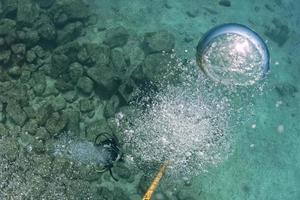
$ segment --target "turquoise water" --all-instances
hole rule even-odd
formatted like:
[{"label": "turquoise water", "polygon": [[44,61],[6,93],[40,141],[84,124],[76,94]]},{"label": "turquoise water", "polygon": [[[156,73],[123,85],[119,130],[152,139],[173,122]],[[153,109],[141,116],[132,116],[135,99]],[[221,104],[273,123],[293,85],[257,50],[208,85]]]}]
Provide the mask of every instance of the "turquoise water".
[{"label": "turquoise water", "polygon": [[[290,0],[254,1],[154,0],[149,1],[135,0],[127,1],[113,0],[109,1],[95,0],[30,0],[16,1],[0,0],[0,7],[0,185],[0,199],[112,199],[137,200],[142,198],[162,163],[168,162],[168,166],[153,199],[198,200],[253,200],[300,200],[300,128],[299,61],[300,43],[300,3]],[[253,85],[231,87],[215,83],[204,75],[196,63],[196,47],[201,37],[211,28],[224,23],[240,23],[256,31],[266,42],[270,52],[270,70],[265,79]],[[109,136],[103,136],[102,142],[115,134],[119,150],[115,150],[122,158],[117,157],[111,169],[116,182],[108,171],[103,171],[104,165],[112,159],[112,152],[94,143],[97,136],[106,131]]]}]

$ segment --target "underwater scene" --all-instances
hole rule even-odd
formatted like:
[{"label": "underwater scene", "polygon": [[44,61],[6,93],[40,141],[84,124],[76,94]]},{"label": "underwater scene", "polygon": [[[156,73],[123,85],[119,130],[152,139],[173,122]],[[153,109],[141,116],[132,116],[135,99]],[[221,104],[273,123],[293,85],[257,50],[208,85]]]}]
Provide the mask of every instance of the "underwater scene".
[{"label": "underwater scene", "polygon": [[292,0],[146,0],[0,0],[0,200],[204,200],[300,200],[300,1]]}]

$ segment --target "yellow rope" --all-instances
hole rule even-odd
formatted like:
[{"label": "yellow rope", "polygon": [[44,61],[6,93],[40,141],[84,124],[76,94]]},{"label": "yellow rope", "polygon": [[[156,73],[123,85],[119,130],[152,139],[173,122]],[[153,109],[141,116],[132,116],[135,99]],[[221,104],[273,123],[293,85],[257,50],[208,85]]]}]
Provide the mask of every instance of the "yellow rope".
[{"label": "yellow rope", "polygon": [[167,164],[163,164],[160,168],[159,172],[158,173],[150,186],[147,191],[142,200],[151,200],[153,194],[158,186],[159,183],[161,179],[164,174],[165,170],[167,166]]}]

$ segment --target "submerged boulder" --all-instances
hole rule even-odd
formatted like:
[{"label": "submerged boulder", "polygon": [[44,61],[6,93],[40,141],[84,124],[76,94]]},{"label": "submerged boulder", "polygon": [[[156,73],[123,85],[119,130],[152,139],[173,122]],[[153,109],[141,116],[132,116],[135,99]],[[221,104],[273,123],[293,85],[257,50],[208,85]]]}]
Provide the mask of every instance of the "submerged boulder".
[{"label": "submerged boulder", "polygon": [[112,48],[117,47],[124,46],[127,42],[129,37],[129,33],[128,32],[124,27],[120,26],[119,27],[113,28],[107,30],[105,35],[104,42],[106,44],[110,47]]},{"label": "submerged boulder", "polygon": [[35,22],[39,16],[40,12],[39,7],[34,1],[28,0],[20,0],[18,1],[17,16],[17,22],[22,25],[27,26],[32,26],[33,24],[33,22]]},{"label": "submerged boulder", "polygon": [[146,33],[144,39],[144,43],[143,41],[145,51],[149,53],[166,52],[171,52],[175,45],[175,37],[170,33],[166,31],[158,31],[160,32],[156,32]]}]

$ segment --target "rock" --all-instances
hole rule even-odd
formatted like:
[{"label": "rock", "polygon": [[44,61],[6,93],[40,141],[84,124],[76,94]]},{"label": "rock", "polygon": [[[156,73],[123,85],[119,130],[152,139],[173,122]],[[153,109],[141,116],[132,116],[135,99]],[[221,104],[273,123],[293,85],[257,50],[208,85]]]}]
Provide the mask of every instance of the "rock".
[{"label": "rock", "polygon": [[15,31],[16,23],[14,20],[3,18],[4,19],[0,19],[0,36],[5,36],[14,32]]},{"label": "rock", "polygon": [[77,59],[83,64],[90,66],[95,65],[96,63],[100,65],[108,65],[110,61],[110,50],[109,46],[105,45],[100,45],[92,43],[88,43],[81,46],[80,50],[77,55]]},{"label": "rock", "polygon": [[[114,166],[113,170],[114,174],[116,174],[119,178],[124,179],[130,179],[132,176],[132,174],[129,168],[125,166],[126,165],[122,163],[118,163],[118,164]],[[134,179],[131,179],[131,181],[134,181]]]},{"label": "rock", "polygon": [[35,27],[38,32],[39,35],[41,39],[47,41],[45,42],[54,41],[56,39],[57,33],[54,25],[50,18],[46,15],[42,15],[38,21],[36,23]]},{"label": "rock", "polygon": [[120,103],[119,99],[117,95],[113,95],[106,104],[104,110],[104,116],[107,118],[114,117],[115,113],[116,113]]},{"label": "rock", "polygon": [[5,36],[5,42],[7,46],[10,46],[18,41],[16,40],[18,39],[15,31],[12,32]]},{"label": "rock", "polygon": [[280,96],[283,97],[295,97],[295,93],[297,93],[299,91],[297,87],[289,83],[280,83],[282,84],[277,84],[275,87],[275,89]]},{"label": "rock", "polygon": [[0,63],[6,64],[10,61],[11,51],[10,50],[6,50],[2,51],[0,49]]},{"label": "rock", "polygon": [[78,96],[76,91],[72,90],[71,90],[69,91],[68,91],[64,93],[63,92],[63,96],[68,103],[71,103],[77,100]]},{"label": "rock", "polygon": [[60,114],[56,112],[55,112],[51,114],[51,115],[47,121],[45,126],[47,130],[48,130],[50,134],[55,136],[59,135],[63,131],[66,126],[68,122],[68,119],[66,114]]},{"label": "rock", "polygon": [[86,99],[82,99],[79,101],[80,111],[85,112],[89,112],[95,109],[95,106],[93,101],[91,100]]},{"label": "rock", "polygon": [[39,72],[36,72],[32,74],[33,81],[33,85],[32,86],[34,91],[37,96],[42,96],[45,90],[47,85],[46,84],[46,79],[45,75]]},{"label": "rock", "polygon": [[[2,6],[1,9],[3,9],[2,12],[3,12],[1,16],[8,18],[13,18],[15,17],[18,5],[18,0],[2,0],[1,2]],[[1,27],[0,29],[1,31]],[[1,15],[1,12],[0,13]]]},{"label": "rock", "polygon": [[18,1],[17,16],[17,22],[22,25],[27,26],[32,26],[33,24],[39,16],[40,13],[38,5],[33,1],[29,0],[20,0],[22,1]]},{"label": "rock", "polygon": [[6,102],[8,103],[6,108],[7,116],[17,125],[22,126],[24,125],[26,120],[27,120],[27,116],[25,112],[23,110],[19,104],[13,101],[9,101],[11,102]]},{"label": "rock", "polygon": [[74,89],[74,87],[72,83],[71,82],[67,82],[62,78],[58,79],[55,83],[55,88],[58,90],[62,92],[66,92]]},{"label": "rock", "polygon": [[28,106],[23,107],[24,112],[25,112],[28,117],[28,118],[32,119],[35,118],[36,112],[32,107],[28,105]]},{"label": "rock", "polygon": [[36,120],[32,119],[30,119],[30,120],[26,122],[27,123],[23,126],[22,130],[25,132],[27,132],[32,135],[35,135],[36,132],[38,127]]},{"label": "rock", "polygon": [[159,31],[161,32],[156,32],[146,33],[144,37],[144,41],[143,44],[144,48],[147,53],[169,52],[171,52],[173,48],[174,50],[175,44],[175,37],[170,33],[166,31]]},{"label": "rock", "polygon": [[129,79],[127,80],[121,84],[119,88],[118,87],[118,91],[121,96],[126,103],[130,103],[131,99],[132,101],[134,96],[138,90],[138,88],[134,81],[131,79]]},{"label": "rock", "polygon": [[45,127],[38,127],[36,130],[35,138],[38,140],[42,140],[45,141],[49,139],[50,137],[49,133],[48,132]]},{"label": "rock", "polygon": [[36,55],[34,51],[33,50],[29,50],[28,52],[27,50],[26,59],[28,63],[30,63],[34,62],[37,56]]},{"label": "rock", "polygon": [[83,25],[81,22],[73,22],[75,23],[70,23],[65,26],[62,30],[58,30],[57,35],[57,42],[58,44],[62,44],[70,42],[74,40],[81,35],[81,32]]},{"label": "rock", "polygon": [[15,44],[11,46],[11,49],[14,54],[25,55],[26,51],[26,47],[25,44],[19,43],[20,44]]},{"label": "rock", "polygon": [[175,65],[175,61],[167,54],[155,53],[157,54],[151,54],[147,56],[144,62],[143,68],[143,72],[147,79],[155,83],[159,83],[160,82],[163,80],[167,80],[170,75],[171,70],[170,72],[172,66]]},{"label": "rock", "polygon": [[58,77],[62,74],[67,72],[69,67],[70,62],[69,57],[63,54],[55,54],[53,55],[52,56],[52,62],[51,75],[53,78],[57,78]]},{"label": "rock", "polygon": [[80,78],[79,79],[77,85],[77,86],[83,93],[87,94],[91,94],[93,90],[93,84],[94,84],[92,80],[88,77],[84,76]]},{"label": "rock", "polygon": [[54,111],[58,111],[63,110],[66,106],[66,102],[64,98],[60,95],[56,97],[51,101],[51,104],[53,108]]},{"label": "rock", "polygon": [[126,74],[127,66],[125,59],[123,50],[120,48],[113,48],[111,52],[111,60],[115,69],[115,70],[120,77],[122,77]]},{"label": "rock", "polygon": [[116,90],[119,84],[119,81],[118,76],[117,76],[115,71],[110,66],[106,65],[98,65],[88,69],[87,73],[90,78],[95,81],[100,88],[110,92],[112,92]]},{"label": "rock", "polygon": [[220,0],[219,3],[219,5],[226,7],[230,7],[231,6],[231,2],[228,0]]},{"label": "rock", "polygon": [[59,15],[64,14],[67,16],[67,21],[83,21],[87,19],[89,17],[90,13],[88,6],[83,0],[68,1],[64,0],[57,0],[55,6],[56,7],[52,9],[52,12],[54,12],[55,17],[54,17],[57,22],[57,20]]},{"label": "rock", "polygon": [[[130,43],[125,46],[124,47],[124,55],[127,55],[129,60],[130,65],[130,69],[133,70],[138,66],[140,66],[143,62],[145,58],[145,56],[144,52],[139,46],[139,44],[131,43]],[[133,72],[131,71],[129,74],[130,74]]]},{"label": "rock", "polygon": [[33,50],[35,54],[36,54],[38,58],[43,58],[47,55],[46,51],[40,46],[38,45],[34,47],[33,46],[32,50],[32,52]]},{"label": "rock", "polygon": [[276,43],[277,43],[279,47],[283,46],[289,38],[290,30],[287,24],[288,23],[281,22],[279,19],[275,18],[272,21],[272,26],[267,26],[267,30],[264,33],[264,34]]},{"label": "rock", "polygon": [[69,72],[70,78],[72,83],[77,84],[78,79],[81,77],[82,77],[84,70],[83,66],[79,63],[77,62],[73,63],[72,63],[69,68]]},{"label": "rock", "polygon": [[61,27],[63,27],[66,23],[67,25],[68,19],[68,17],[66,13],[58,13],[54,16],[55,24],[56,26]]},{"label": "rock", "polygon": [[127,42],[129,37],[129,33],[128,32],[124,27],[120,26],[119,27],[113,28],[107,30],[105,35],[104,40],[103,42],[108,45],[108,46],[112,48],[117,47],[124,46]]},{"label": "rock", "polygon": [[54,4],[55,0],[36,0],[40,8],[47,9],[49,8]]},{"label": "rock", "polygon": [[15,78],[20,77],[22,73],[22,70],[19,66],[15,65],[13,67],[9,68],[8,73],[10,76]]},{"label": "rock", "polygon": [[36,113],[36,117],[35,117],[39,126],[44,126],[46,123],[48,119],[53,112],[53,110],[52,106],[48,105],[44,105],[39,108],[38,109]]},{"label": "rock", "polygon": [[39,41],[40,39],[39,34],[35,29],[27,28],[28,27],[24,28],[23,27],[22,31],[17,32],[17,33],[19,40],[26,44],[27,47],[32,47],[36,45]]}]

